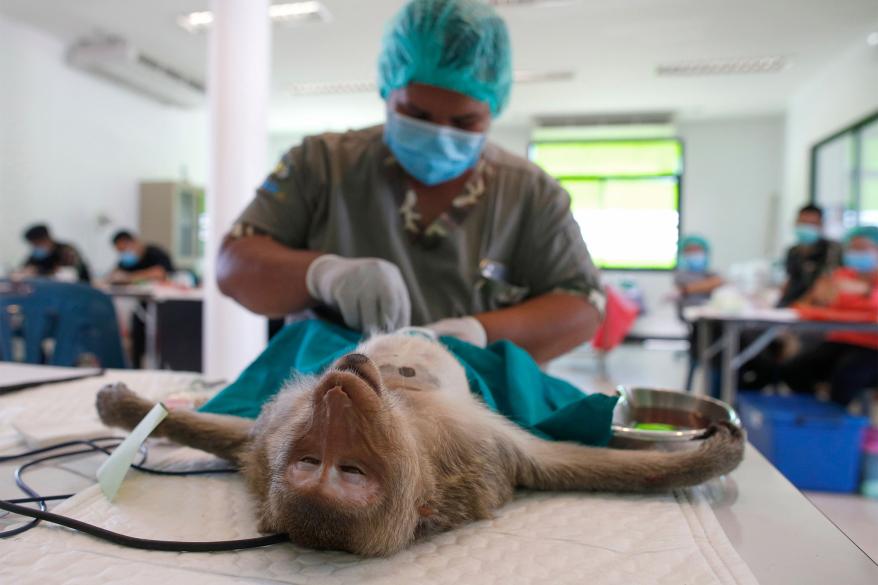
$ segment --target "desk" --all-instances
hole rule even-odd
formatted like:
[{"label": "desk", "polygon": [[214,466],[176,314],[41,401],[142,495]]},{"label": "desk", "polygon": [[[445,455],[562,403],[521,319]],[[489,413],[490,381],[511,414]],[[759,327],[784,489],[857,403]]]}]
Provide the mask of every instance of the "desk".
[{"label": "desk", "polygon": [[[713,510],[731,544],[763,585],[824,585],[830,583],[850,585],[873,585],[878,582],[878,566],[843,534],[763,457],[748,445],[744,461],[738,469],[722,480],[714,480],[707,485]],[[90,457],[79,461],[50,464],[28,476],[34,487],[43,494],[73,492],[87,487],[103,457]],[[87,415],[85,405],[93,405],[94,393],[103,383],[129,377],[132,387],[141,387],[150,376],[161,376],[161,386],[181,385],[196,378],[192,374],[110,371],[103,378],[71,384],[64,394],[77,393],[82,396],[70,418],[77,419]],[[18,463],[0,464],[0,498],[20,497],[11,474]],[[22,391],[17,402],[23,408],[38,408],[40,393],[58,392],[59,385]],[[16,394],[0,396],[0,414],[16,405]],[[24,445],[6,444],[0,452],[6,454],[24,450]],[[2,381],[6,364],[0,363],[0,381]]]},{"label": "desk", "polygon": [[[684,308],[683,317],[698,328],[698,358],[703,370],[705,389],[710,387],[708,362],[711,358],[721,352],[721,399],[730,404],[734,404],[736,400],[738,371],[742,365],[757,355],[782,333],[790,331],[807,332],[826,332],[837,330],[878,333],[878,323],[856,323],[841,321],[821,321],[801,319],[793,309],[755,309],[733,312],[718,310],[707,306]],[[765,330],[745,348],[741,347],[740,337],[742,330],[755,328]],[[710,344],[708,328],[710,322],[718,323],[721,328],[720,338],[714,343]]]},{"label": "desk", "polygon": [[201,303],[203,299],[203,289],[184,289],[177,287],[160,284],[133,284],[131,285],[104,285],[97,287],[114,298],[122,298],[133,299],[144,303],[145,309],[141,317],[145,325],[145,369],[161,369],[160,356],[158,345],[158,304],[168,301],[184,301]]}]

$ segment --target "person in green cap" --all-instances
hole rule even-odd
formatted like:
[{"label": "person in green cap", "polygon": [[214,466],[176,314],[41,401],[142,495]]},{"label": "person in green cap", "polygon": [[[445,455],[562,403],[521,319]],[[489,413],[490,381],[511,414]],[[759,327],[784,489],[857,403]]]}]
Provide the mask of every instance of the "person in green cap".
[{"label": "person in green cap", "polygon": [[682,237],[679,243],[678,262],[677,269],[674,274],[674,282],[679,294],[679,311],[686,307],[706,304],[710,299],[712,292],[724,284],[723,278],[716,273],[710,270],[710,247],[708,242],[705,238],[695,235]]},{"label": "person in green cap", "polygon": [[287,152],[224,239],[218,261],[219,289],[256,313],[279,317],[312,308],[318,315],[364,333],[421,325],[480,346],[504,338],[524,347],[537,361],[551,360],[590,338],[600,322],[605,300],[596,269],[569,208],[570,197],[555,180],[531,163],[496,146],[485,138],[492,122],[506,108],[512,83],[511,49],[506,25],[489,4],[475,0],[410,0],[388,25],[379,58],[378,85],[387,110],[384,126],[309,137]]}]

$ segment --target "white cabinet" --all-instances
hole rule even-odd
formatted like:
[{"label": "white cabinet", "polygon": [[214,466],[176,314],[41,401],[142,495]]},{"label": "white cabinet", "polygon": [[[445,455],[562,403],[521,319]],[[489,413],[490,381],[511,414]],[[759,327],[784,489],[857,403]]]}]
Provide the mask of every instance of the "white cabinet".
[{"label": "white cabinet", "polygon": [[140,183],[140,216],[139,235],[144,242],[156,244],[169,252],[177,268],[191,270],[201,275],[201,262],[204,254],[203,223],[205,219],[204,189],[187,183],[164,181],[153,181]]}]

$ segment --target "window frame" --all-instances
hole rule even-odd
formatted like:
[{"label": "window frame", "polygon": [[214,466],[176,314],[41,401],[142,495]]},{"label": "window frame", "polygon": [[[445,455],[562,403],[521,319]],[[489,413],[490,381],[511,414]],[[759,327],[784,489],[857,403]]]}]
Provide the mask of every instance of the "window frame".
[{"label": "window frame", "polygon": [[[675,178],[677,185],[677,211],[678,215],[677,232],[678,247],[682,234],[684,203],[684,192],[686,165],[686,147],[685,142],[679,135],[661,136],[629,138],[608,138],[604,139],[592,138],[575,139],[575,138],[536,140],[532,138],[528,143],[527,158],[533,164],[540,166],[534,159],[533,150],[536,145],[543,144],[600,143],[625,142],[652,142],[673,141],[679,145],[680,153],[680,172],[676,174],[625,175],[607,175],[603,176],[585,175],[573,175],[555,176],[540,168],[560,184],[564,181],[579,180],[638,180],[664,178]],[[604,272],[639,273],[672,273],[678,269],[678,254],[674,259],[673,266],[666,268],[638,267],[602,267],[593,259],[597,268]]]},{"label": "window frame", "polygon": [[878,110],[846,127],[841,129],[815,143],[811,146],[809,160],[809,203],[815,205],[821,205],[817,198],[817,173],[818,151],[823,147],[847,134],[851,134],[853,139],[853,156],[851,172],[851,192],[856,203],[856,225],[859,226],[862,201],[861,181],[852,179],[861,175],[862,167],[862,135],[861,130],[870,124],[878,122]]}]

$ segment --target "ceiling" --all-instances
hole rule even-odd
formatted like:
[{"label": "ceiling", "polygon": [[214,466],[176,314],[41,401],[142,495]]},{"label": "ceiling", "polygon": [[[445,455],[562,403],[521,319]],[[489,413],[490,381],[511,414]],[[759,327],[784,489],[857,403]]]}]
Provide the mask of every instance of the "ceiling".
[{"label": "ceiling", "polygon": [[[526,124],[533,116],[623,112],[668,111],[685,118],[723,117],[781,112],[797,87],[834,59],[878,29],[878,0],[574,0],[555,4],[501,8],[512,34],[515,68],[530,71],[574,71],[573,80],[517,85],[501,124]],[[373,123],[382,117],[382,103],[373,93],[330,96],[293,97],[287,89],[293,83],[373,80],[378,49],[385,22],[404,3],[400,0],[323,0],[334,17],[331,23],[273,27],[273,49],[271,130],[303,132]],[[97,32],[121,35],[149,55],[199,79],[205,78],[207,35],[188,33],[177,26],[174,19],[182,13],[209,8],[208,0],[0,0],[0,12],[44,30],[66,42]],[[688,78],[658,78],[654,72],[659,63],[719,58],[771,56],[786,56],[792,65],[780,73]]]}]

